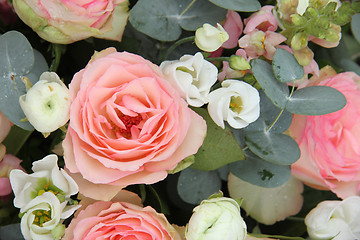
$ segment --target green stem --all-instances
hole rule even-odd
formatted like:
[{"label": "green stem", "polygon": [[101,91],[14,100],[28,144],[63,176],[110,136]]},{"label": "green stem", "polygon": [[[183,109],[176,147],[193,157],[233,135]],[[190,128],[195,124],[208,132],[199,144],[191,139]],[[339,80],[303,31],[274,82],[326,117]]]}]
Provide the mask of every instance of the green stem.
[{"label": "green stem", "polygon": [[[269,132],[273,127],[279,119],[283,112],[284,112],[285,108],[285,107],[281,109],[281,110],[274,121],[266,130],[266,132]],[[294,85],[293,85],[290,93],[288,97],[288,99],[290,99],[293,93],[295,88]]]},{"label": "green stem", "polygon": [[141,199],[142,203],[144,203],[146,199],[146,192],[145,185],[143,184],[139,184],[139,187]]},{"label": "green stem", "polygon": [[197,0],[192,0],[192,2],[181,12],[180,16],[181,16],[187,12],[196,1]]},{"label": "green stem", "polygon": [[179,40],[174,43],[166,52],[162,58],[162,61],[166,60],[169,55],[175,50],[175,48],[182,44],[187,42],[191,42],[194,41],[195,37],[196,36],[189,36],[191,37],[187,37]]},{"label": "green stem", "polygon": [[206,58],[207,61],[229,61],[230,57],[215,57],[213,58]]},{"label": "green stem", "polygon": [[56,72],[58,69],[60,63],[61,57],[64,51],[64,45],[57,44],[53,44],[52,46],[52,50],[53,52],[54,58],[51,64],[49,71],[54,72]]}]

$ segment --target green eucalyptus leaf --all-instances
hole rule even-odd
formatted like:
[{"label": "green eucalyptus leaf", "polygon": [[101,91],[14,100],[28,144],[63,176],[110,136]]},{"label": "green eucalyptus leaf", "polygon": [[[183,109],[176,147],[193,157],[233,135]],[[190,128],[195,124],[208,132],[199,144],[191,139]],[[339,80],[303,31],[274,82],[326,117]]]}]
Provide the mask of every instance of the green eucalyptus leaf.
[{"label": "green eucalyptus leaf", "polygon": [[293,81],[301,79],[304,75],[304,70],[302,66],[300,65],[292,54],[284,49],[278,48],[275,53],[274,56],[272,63],[273,73],[274,71],[275,76],[280,82],[284,82],[284,83]]},{"label": "green eucalyptus leaf", "polygon": [[261,7],[261,5],[258,0],[208,0],[211,2],[223,8],[236,11],[243,12],[251,12],[258,11]]},{"label": "green eucalyptus leaf", "polygon": [[280,108],[284,108],[288,100],[289,92],[288,86],[284,83],[279,82],[275,77],[273,73],[272,66],[267,62],[263,60],[259,59],[252,59],[251,62],[251,69],[256,79],[262,88],[265,93],[274,104]]},{"label": "green eucalyptus leaf", "polygon": [[229,168],[232,174],[243,180],[255,185],[268,188],[278,187],[285,183],[289,180],[291,173],[290,166],[285,166],[271,163],[263,160],[253,154],[248,152],[246,155],[246,159],[247,160],[229,164]]},{"label": "green eucalyptus leaf", "polygon": [[331,87],[325,86],[312,86],[310,87],[302,88],[295,91],[290,98],[288,104],[287,102],[286,109],[290,112],[295,114],[306,115],[321,115],[331,113],[339,110],[343,108],[346,104],[346,99],[344,95],[339,91]]},{"label": "green eucalyptus leaf", "polygon": [[131,10],[129,20],[133,27],[139,31],[151,37],[161,41],[174,41],[178,39],[182,31],[181,28],[190,31],[194,31],[205,23],[215,24],[225,19],[226,14],[226,10],[218,7],[206,0],[197,0],[194,2],[190,0],[139,0]]},{"label": "green eucalyptus leaf", "polygon": [[[276,107],[264,93],[263,91],[259,91],[260,97],[260,115],[258,119],[254,122],[250,124],[245,128],[244,127],[245,132],[256,131],[261,131],[259,132],[267,131],[271,127],[270,131],[275,132],[281,133],[285,131],[290,127],[292,120],[292,114],[285,110],[281,114],[279,118],[277,117],[282,110]],[[273,123],[276,121],[275,125]]]},{"label": "green eucalyptus leaf", "polygon": [[244,155],[242,150],[240,146],[232,133],[230,128],[226,127],[223,129],[219,127],[213,122],[208,113],[206,109],[200,108],[194,108],[194,110],[206,120],[207,126],[207,134],[205,139],[202,145],[198,151],[195,155],[195,163],[189,167],[205,171],[209,171],[217,169],[230,163],[244,159]]},{"label": "green eucalyptus leaf", "polygon": [[245,136],[245,142],[251,151],[258,156],[263,159],[274,164],[285,165],[290,165],[298,160],[300,156],[300,150],[297,143],[290,136],[279,133],[273,132],[268,132],[265,131],[261,132],[247,132]]},{"label": "green eucalyptus leaf", "polygon": [[206,199],[213,194],[218,192],[221,187],[221,179],[215,171],[202,171],[194,169],[188,168],[182,171],[181,170],[178,180],[177,187],[178,193],[182,200],[188,203],[195,204],[199,204],[202,200]]},{"label": "green eucalyptus leaf", "polygon": [[3,144],[6,146],[6,151],[9,155],[10,154],[16,155],[24,144],[30,135],[31,135],[32,131],[28,131],[16,126],[16,125],[12,127],[9,133],[2,143]]},{"label": "green eucalyptus leaf", "polygon": [[0,93],[0,109],[11,122],[26,130],[32,130],[33,128],[29,122],[22,122],[21,119],[26,118],[19,104],[19,97],[26,93],[26,87],[20,78],[30,73],[34,65],[35,57],[31,46],[25,36],[18,32],[14,31],[11,31],[4,34],[0,37],[0,86],[1,84]]},{"label": "green eucalyptus leaf", "polygon": [[351,27],[352,32],[357,41],[360,43],[360,13],[356,14],[352,16]]}]

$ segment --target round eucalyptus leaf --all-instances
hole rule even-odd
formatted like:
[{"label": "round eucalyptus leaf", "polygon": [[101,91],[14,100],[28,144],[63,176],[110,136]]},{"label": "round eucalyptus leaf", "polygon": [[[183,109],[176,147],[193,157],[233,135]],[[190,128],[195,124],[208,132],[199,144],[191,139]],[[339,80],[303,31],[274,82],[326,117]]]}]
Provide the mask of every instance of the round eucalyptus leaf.
[{"label": "round eucalyptus leaf", "polygon": [[218,174],[214,171],[209,171],[211,172],[197,170],[195,169],[188,168],[180,172],[178,181],[177,186],[178,193],[182,199],[186,202],[193,204],[199,204],[202,200],[207,199],[211,195],[219,191],[221,187],[221,180]]},{"label": "round eucalyptus leaf", "polygon": [[352,16],[351,27],[352,32],[357,41],[360,43],[360,13],[356,14]]},{"label": "round eucalyptus leaf", "polygon": [[229,165],[230,172],[239,178],[249,183],[263,187],[270,188],[277,187],[287,182],[290,177],[291,173],[290,166],[285,166],[271,163],[263,160],[251,153],[246,154],[247,157],[245,161],[236,162]]},{"label": "round eucalyptus leaf", "polygon": [[279,48],[275,51],[274,57],[272,63],[273,72],[274,72],[276,78],[281,82],[289,82],[301,79],[304,75],[304,70],[302,66],[300,65],[292,54],[286,50]]},{"label": "round eucalyptus leaf", "polygon": [[272,102],[281,109],[284,108],[288,100],[289,92],[288,86],[284,83],[279,82],[275,77],[273,73],[272,66],[267,62],[263,60],[259,59],[252,59],[251,62],[251,69],[256,79],[262,88],[265,93]]},{"label": "round eucalyptus leaf", "polygon": [[261,7],[261,5],[258,0],[208,0],[211,2],[223,8],[236,11],[243,12],[254,12],[260,9]]},{"label": "round eucalyptus leaf", "polygon": [[310,87],[302,88],[295,91],[289,100],[288,104],[286,105],[286,109],[290,112],[295,114],[306,115],[321,115],[331,113],[339,110],[343,108],[346,104],[346,99],[344,95],[339,91],[334,88],[326,86],[312,86]]},{"label": "round eucalyptus leaf", "polygon": [[261,158],[265,160],[274,164],[285,165],[290,165],[298,160],[300,156],[300,150],[296,141],[291,138],[290,136],[279,133],[271,132],[247,132],[245,137],[245,141],[250,150],[255,154]]}]

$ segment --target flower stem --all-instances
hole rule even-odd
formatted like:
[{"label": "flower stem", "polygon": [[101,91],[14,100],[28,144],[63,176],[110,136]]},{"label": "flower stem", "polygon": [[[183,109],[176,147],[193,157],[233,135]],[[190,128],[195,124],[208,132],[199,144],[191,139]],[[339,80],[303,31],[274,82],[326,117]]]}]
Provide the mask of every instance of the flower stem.
[{"label": "flower stem", "polygon": [[177,41],[167,50],[162,58],[162,61],[166,60],[169,55],[175,50],[175,48],[184,43],[194,41],[195,37],[196,36],[191,36],[189,37],[188,37],[181,39]]},{"label": "flower stem", "polygon": [[51,64],[49,71],[54,72],[56,72],[58,69],[60,62],[62,54],[65,52],[65,45],[57,44],[52,44],[52,53],[54,57],[54,58]]},{"label": "flower stem", "polygon": [[230,57],[215,57],[213,58],[206,58],[207,61],[229,61]]},{"label": "flower stem", "polygon": [[192,0],[191,4],[190,2],[189,5],[181,12],[180,16],[184,15],[191,7],[196,1],[197,0]]}]

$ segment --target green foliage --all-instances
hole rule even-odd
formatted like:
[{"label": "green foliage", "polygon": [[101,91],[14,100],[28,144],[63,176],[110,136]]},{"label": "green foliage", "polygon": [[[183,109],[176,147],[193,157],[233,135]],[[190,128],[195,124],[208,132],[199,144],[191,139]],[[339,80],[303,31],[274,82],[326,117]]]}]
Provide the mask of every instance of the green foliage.
[{"label": "green foliage", "polygon": [[198,108],[193,109],[206,120],[207,126],[207,135],[205,139],[203,144],[195,155],[195,163],[190,166],[192,168],[205,171],[209,171],[217,169],[232,162],[238,161],[244,159],[244,155],[242,150],[240,146],[234,137],[232,133],[230,128],[226,127],[223,129],[219,127],[213,122],[208,113],[206,109]]},{"label": "green foliage", "polygon": [[7,136],[2,143],[3,144],[6,146],[6,151],[9,155],[10,154],[16,155],[19,151],[28,138],[32,132],[33,131],[27,131],[19,127],[15,126],[14,125],[11,129],[10,133]]},{"label": "green foliage", "polygon": [[243,12],[253,12],[258,10],[262,7],[261,6],[258,0],[208,0],[211,2],[223,8],[236,11]]},{"label": "green foliage", "polygon": [[360,12],[359,14],[355,14],[352,18],[351,25],[351,29],[354,36],[356,40],[360,43]]},{"label": "green foliage", "polygon": [[1,84],[0,93],[0,110],[5,114],[8,119],[18,126],[26,130],[33,130],[33,127],[28,122],[20,120],[26,118],[19,104],[19,97],[27,92],[25,85],[22,81],[22,77],[27,77],[33,85],[39,78],[40,74],[48,69],[46,61],[40,53],[36,51],[34,51],[25,36],[16,31],[10,31],[0,37],[0,86]]},{"label": "green foliage", "polygon": [[292,54],[284,49],[278,48],[275,53],[273,58],[272,67],[276,78],[281,82],[287,83],[288,82],[292,82],[292,81],[301,79],[304,75],[304,70],[302,66],[300,65]]},{"label": "green foliage", "polygon": [[133,27],[139,31],[146,34],[151,37],[161,41],[174,41],[178,39],[183,29],[190,31],[194,31],[205,23],[215,24],[225,19],[226,11],[225,9],[218,7],[206,0],[197,0],[193,1],[189,0],[139,0],[131,10],[129,20]]},{"label": "green foliage", "polygon": [[280,186],[288,181],[290,177],[291,173],[290,166],[287,166],[275,164],[265,161],[248,151],[246,154],[246,160],[230,164],[229,168],[232,173],[239,178],[252,184],[267,188],[272,188]]},{"label": "green foliage", "polygon": [[177,185],[177,189],[178,193],[183,200],[188,203],[195,204],[199,204],[202,200],[206,199],[213,194],[219,191],[221,187],[221,179],[215,171],[202,171],[194,169],[188,168],[181,172],[178,181]]}]

